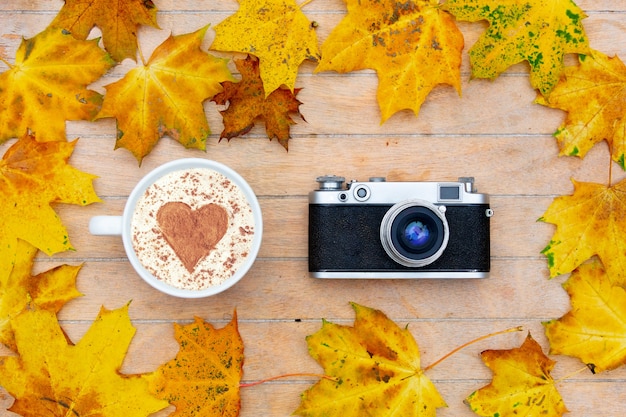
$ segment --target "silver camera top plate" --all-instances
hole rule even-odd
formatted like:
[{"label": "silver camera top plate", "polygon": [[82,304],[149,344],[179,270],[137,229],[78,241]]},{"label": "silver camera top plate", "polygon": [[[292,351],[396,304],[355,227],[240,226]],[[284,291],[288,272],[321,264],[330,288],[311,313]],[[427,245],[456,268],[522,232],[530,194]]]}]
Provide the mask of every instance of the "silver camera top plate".
[{"label": "silver camera top plate", "polygon": [[325,176],[316,178],[321,188],[309,193],[309,204],[392,204],[412,198],[418,198],[437,204],[488,204],[489,196],[485,194],[477,193],[473,185],[473,178],[469,177],[460,178],[458,182],[386,182],[383,177],[372,178],[366,182],[361,182],[354,180],[348,183],[343,188],[344,178],[335,176]]}]

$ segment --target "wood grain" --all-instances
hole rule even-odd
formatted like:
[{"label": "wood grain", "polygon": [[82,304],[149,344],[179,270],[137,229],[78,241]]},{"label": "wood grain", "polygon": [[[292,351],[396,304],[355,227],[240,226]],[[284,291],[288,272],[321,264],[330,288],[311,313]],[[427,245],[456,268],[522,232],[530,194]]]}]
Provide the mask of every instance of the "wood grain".
[{"label": "wood grain", "polygon": [[[382,125],[376,100],[377,76],[371,69],[345,74],[315,73],[312,62],[302,65],[297,82],[302,116],[293,127],[288,152],[265,136],[262,122],[245,137],[219,142],[222,125],[218,106],[208,101],[204,108],[212,130],[205,152],[184,149],[168,137],[163,139],[141,165],[124,149],[115,150],[115,121],[67,122],[67,139],[79,139],[70,162],[78,168],[99,176],[94,185],[103,202],[84,207],[57,204],[55,208],[66,225],[75,251],[36,258],[35,273],[63,263],[83,264],[77,284],[84,296],[69,303],[59,314],[63,326],[72,340],[80,339],[102,306],[116,309],[131,300],[130,314],[137,331],[121,372],[149,372],[177,353],[172,324],[190,322],[197,315],[219,327],[227,323],[236,308],[245,345],[244,380],[252,381],[284,373],[322,371],[308,355],[305,337],[320,328],[322,318],[345,324],[353,323],[352,301],[383,310],[400,325],[407,324],[420,346],[425,366],[461,344],[478,336],[516,326],[524,326],[525,332],[500,336],[463,350],[428,372],[450,407],[438,411],[437,416],[468,417],[474,415],[462,401],[467,395],[490,381],[491,375],[479,357],[480,350],[511,348],[520,345],[529,330],[548,353],[541,322],[562,316],[569,308],[569,301],[561,286],[566,277],[549,280],[546,262],[540,252],[555,231],[554,226],[537,221],[555,197],[573,192],[572,180],[607,183],[610,160],[606,143],[596,145],[585,158],[561,157],[552,134],[566,118],[563,112],[533,104],[536,94],[528,84],[528,65],[516,64],[495,80],[471,80],[467,51],[486,27],[486,23],[458,23],[466,42],[462,68],[462,97],[445,85],[433,90],[417,117],[409,111],[399,112]],[[315,187],[315,176],[330,173],[361,179],[385,175],[390,181],[453,180],[461,176],[475,176],[479,191],[492,195],[492,274],[485,280],[315,280],[307,272],[307,193]],[[266,228],[259,259],[242,282],[224,293],[204,300],[183,300],[160,294],[141,281],[127,262],[120,238],[90,236],[87,228],[90,217],[102,214],[119,215],[135,183],[152,169],[171,159],[198,156],[223,162],[242,174],[260,198]],[[600,374],[580,373],[559,383],[558,387],[572,416],[622,416],[626,391],[626,369]],[[141,28],[138,35],[145,56],[170,33],[179,34],[218,23],[237,9],[237,2],[228,0],[156,0],[160,29]],[[0,55],[11,62],[22,37],[32,37],[45,28],[63,4],[60,0],[17,0],[0,3]],[[577,4],[589,14],[584,23],[593,48],[626,59],[626,2],[619,0],[579,0]],[[315,378],[292,378],[242,390],[242,416],[287,417],[297,408],[300,394],[315,382]],[[341,0],[316,0],[307,5],[304,13],[318,24],[318,38],[322,43],[346,13]],[[556,356],[555,378],[565,377],[583,366],[578,360]],[[135,65],[128,59],[92,86],[100,91]],[[613,166],[613,182],[625,176]],[[205,47],[211,44],[213,32],[209,29]],[[0,145],[3,154],[13,140]]]}]

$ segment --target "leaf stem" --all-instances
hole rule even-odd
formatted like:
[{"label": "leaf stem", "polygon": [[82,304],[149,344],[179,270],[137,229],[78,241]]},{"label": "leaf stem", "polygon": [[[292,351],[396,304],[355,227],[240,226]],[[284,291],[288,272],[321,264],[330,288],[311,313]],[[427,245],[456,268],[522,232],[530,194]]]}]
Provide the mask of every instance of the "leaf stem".
[{"label": "leaf stem", "polygon": [[611,144],[609,147],[609,163],[608,182],[608,187],[610,188],[612,185],[612,172],[613,160],[612,158],[613,152]]},{"label": "leaf stem", "polygon": [[0,61],[6,65],[7,65],[8,68],[11,69],[13,68],[13,65],[11,64],[2,57],[0,55]]},{"label": "leaf stem", "polygon": [[473,344],[478,342],[498,335],[515,332],[523,331],[523,326],[516,326],[518,327],[510,328],[505,330],[492,333],[488,334],[472,340],[456,348],[439,359],[433,363],[423,369],[423,373],[433,368],[454,354],[463,349]]},{"label": "leaf stem", "polygon": [[141,46],[138,42],[137,44],[137,49],[142,63],[145,68],[146,64],[147,66],[145,58],[142,51]]},{"label": "leaf stem", "polygon": [[280,379],[295,377],[303,376],[308,377],[315,377],[323,379],[327,379],[333,381],[337,381],[338,378],[325,375],[310,373],[293,373],[289,374],[280,375],[257,381],[248,383],[241,383],[240,388],[252,387],[253,386],[260,385],[264,383]]},{"label": "leaf stem", "polygon": [[553,381],[555,384],[559,383],[565,380],[569,379],[578,374],[591,369],[587,364],[586,366],[585,366],[558,379]]}]

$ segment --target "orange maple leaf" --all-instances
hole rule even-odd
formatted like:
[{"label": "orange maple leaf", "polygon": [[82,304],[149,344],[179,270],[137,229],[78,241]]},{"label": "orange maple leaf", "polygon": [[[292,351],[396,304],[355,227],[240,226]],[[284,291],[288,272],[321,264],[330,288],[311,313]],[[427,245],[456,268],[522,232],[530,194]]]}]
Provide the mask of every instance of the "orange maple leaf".
[{"label": "orange maple leaf", "polygon": [[322,328],[314,334],[307,337],[309,352],[313,358],[321,364],[328,378],[322,379],[303,394],[301,404],[294,414],[310,417],[351,417],[372,416],[435,417],[437,408],[447,406],[433,384],[420,367],[420,354],[417,344],[408,329],[401,329],[382,312],[352,303],[356,315],[354,327],[334,324],[324,320]]},{"label": "orange maple leaf", "polygon": [[215,26],[215,38],[210,48],[218,51],[246,53],[258,57],[260,62],[260,75],[264,85],[265,96],[269,96],[273,91],[284,85],[293,93],[299,67],[306,59],[316,61],[319,57],[315,27],[308,19],[294,0],[240,0],[238,11]]},{"label": "orange maple leaf", "polygon": [[379,82],[377,95],[383,122],[400,110],[411,109],[417,116],[423,103],[434,87],[441,84],[451,85],[461,94],[460,68],[462,51],[464,43],[462,34],[457,27],[451,15],[440,8],[438,0],[410,0],[406,2],[398,2],[394,0],[346,0],[348,13],[322,45],[322,58],[315,72],[332,70],[342,73],[369,68],[376,70]]},{"label": "orange maple leaf", "polygon": [[63,203],[85,205],[100,201],[93,188],[92,182],[95,176],[80,171],[68,164],[68,160],[73,152],[76,142],[38,142],[32,135],[25,135],[7,150],[0,163],[0,210],[3,214],[3,220],[0,224],[0,281],[5,280],[11,270],[16,258],[18,238],[26,241],[49,255],[73,249],[66,228],[51,206],[52,203]]},{"label": "orange maple leaf", "polygon": [[78,39],[86,39],[95,25],[101,29],[104,47],[116,61],[120,62],[126,58],[136,59],[137,49],[137,28],[142,25],[146,25],[158,28],[156,20],[157,8],[151,0],[125,0],[121,1],[99,0],[65,0],[65,3],[50,26],[67,30]]},{"label": "orange maple leaf", "polygon": [[557,355],[563,354],[579,358],[595,373],[614,369],[626,363],[626,291],[623,287],[613,284],[614,279],[605,272],[601,263],[594,261],[577,267],[563,286],[570,296],[571,310],[558,320],[553,320],[544,324],[551,349],[549,353]]},{"label": "orange maple leaf", "polygon": [[290,137],[290,126],[295,123],[288,114],[293,113],[301,116],[299,112],[299,106],[301,102],[296,99],[299,88],[294,92],[281,88],[275,90],[268,96],[264,95],[263,83],[260,76],[258,61],[249,56],[244,60],[236,60],[235,64],[242,76],[242,80],[236,83],[227,81],[222,83],[224,91],[216,95],[213,99],[217,104],[224,105],[229,102],[228,109],[221,111],[224,121],[224,129],[219,137],[228,139],[246,134],[254,125],[255,119],[264,119],[268,139],[277,138],[279,143],[287,150]]},{"label": "orange maple leaf", "polygon": [[184,326],[175,325],[175,336],[181,348],[175,358],[159,367],[157,371],[143,376],[149,383],[151,392],[158,397],[168,401],[177,408],[171,416],[219,415],[225,417],[236,417],[240,412],[240,383],[243,372],[243,342],[238,331],[236,311],[230,323],[221,329],[216,329],[210,324],[196,317],[195,322]]},{"label": "orange maple leaf", "polygon": [[586,15],[572,0],[537,0],[515,1],[489,0],[447,0],[442,7],[460,20],[473,22],[483,20],[489,21],[489,26],[469,51],[473,77],[494,79],[512,65],[525,61],[529,63],[531,71],[530,78],[532,87],[540,90],[542,94],[548,95],[559,79],[564,66],[563,59],[567,53],[590,53],[588,41],[582,22]]},{"label": "orange maple leaf", "polygon": [[58,313],[65,303],[70,300],[82,295],[75,287],[76,277],[81,266],[62,265],[34,276],[30,275],[37,249],[23,240],[18,240],[16,260],[10,275],[7,279],[0,279],[0,342],[14,351],[18,348],[15,343],[12,320],[25,310],[34,307],[48,310],[54,313]]},{"label": "orange maple leaf", "polygon": [[118,372],[135,331],[128,316],[128,306],[110,311],[103,308],[90,328],[78,343],[74,345],[67,338],[53,313],[45,310],[27,310],[14,319],[15,338],[19,356],[0,357],[0,383],[16,400],[9,410],[20,414],[25,417],[62,416],[143,417],[167,407],[167,402],[155,398],[149,394],[147,382],[135,375],[124,375]]},{"label": "orange maple leaf", "polygon": [[551,277],[569,273],[594,255],[598,255],[617,285],[626,285],[626,229],[626,179],[610,187],[600,184],[578,182],[572,179],[574,186],[574,195],[555,198],[544,214],[539,220],[555,224],[557,228],[550,242],[542,252],[547,258]]},{"label": "orange maple leaf", "polygon": [[578,156],[582,158],[596,143],[606,140],[609,144],[613,160],[619,163],[622,168],[626,169],[625,161],[626,145],[626,65],[617,57],[610,58],[598,51],[594,51],[589,55],[580,55],[578,66],[566,67],[560,80],[548,97],[538,97],[536,102],[549,107],[567,111],[567,118],[554,134],[561,149],[561,155]]},{"label": "orange maple leaf", "polygon": [[102,95],[85,87],[94,82],[116,63],[98,46],[97,40],[87,41],[80,41],[59,29],[48,29],[31,38],[23,40],[17,51],[14,65],[4,61],[11,69],[0,74],[0,142],[13,137],[20,137],[28,132],[35,132],[38,141],[66,141],[65,120],[92,120],[100,109],[102,102]]},{"label": "orange maple leaf", "polygon": [[537,342],[528,334],[523,344],[518,348],[506,350],[487,350],[481,353],[483,361],[494,373],[492,383],[472,393],[466,400],[472,411],[481,416],[491,416],[511,417],[520,415],[527,416],[560,416],[568,411],[550,373],[556,363],[545,355]]},{"label": "orange maple leaf", "polygon": [[116,117],[118,133],[116,148],[125,148],[132,152],[139,162],[151,151],[161,137],[168,135],[188,148],[205,149],[206,139],[210,132],[203,105],[204,101],[211,98],[222,90],[220,82],[234,79],[227,67],[226,59],[216,58],[200,49],[208,26],[195,32],[177,36],[171,36],[155,49],[148,62],[129,71],[121,80],[106,86],[106,94],[102,108],[97,118]]}]

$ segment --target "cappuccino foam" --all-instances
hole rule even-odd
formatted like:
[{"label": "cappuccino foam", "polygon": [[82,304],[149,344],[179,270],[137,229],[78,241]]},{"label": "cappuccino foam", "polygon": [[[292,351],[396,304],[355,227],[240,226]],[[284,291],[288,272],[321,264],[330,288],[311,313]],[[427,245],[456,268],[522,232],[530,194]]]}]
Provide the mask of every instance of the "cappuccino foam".
[{"label": "cappuccino foam", "polygon": [[[137,203],[131,222],[131,233],[133,246],[138,259],[145,268],[158,279],[174,287],[189,290],[200,290],[220,284],[233,275],[243,263],[251,251],[254,234],[254,220],[252,208],[240,187],[219,172],[206,168],[195,168],[171,172],[160,178],[148,187]],[[221,239],[192,267],[186,266],[166,238],[157,220],[159,210],[169,203],[184,203],[193,211],[198,211],[210,204],[222,207],[227,214],[228,222],[226,230]],[[190,245],[201,246],[202,242],[189,240]]]}]

